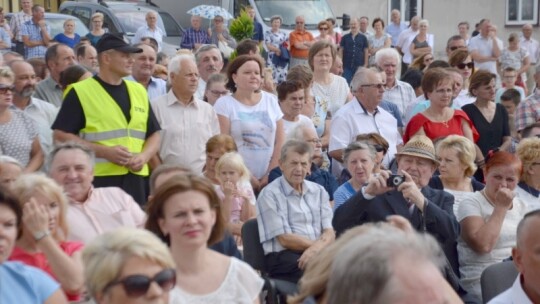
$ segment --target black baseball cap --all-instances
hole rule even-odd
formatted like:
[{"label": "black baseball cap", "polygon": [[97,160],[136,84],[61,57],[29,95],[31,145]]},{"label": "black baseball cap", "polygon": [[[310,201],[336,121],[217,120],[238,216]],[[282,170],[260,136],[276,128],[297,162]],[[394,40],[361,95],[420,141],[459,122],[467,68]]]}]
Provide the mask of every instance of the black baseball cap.
[{"label": "black baseball cap", "polygon": [[144,51],[140,48],[137,48],[130,45],[124,41],[123,37],[117,34],[105,33],[97,43],[96,46],[97,54],[112,49],[120,52],[127,53],[140,53]]}]

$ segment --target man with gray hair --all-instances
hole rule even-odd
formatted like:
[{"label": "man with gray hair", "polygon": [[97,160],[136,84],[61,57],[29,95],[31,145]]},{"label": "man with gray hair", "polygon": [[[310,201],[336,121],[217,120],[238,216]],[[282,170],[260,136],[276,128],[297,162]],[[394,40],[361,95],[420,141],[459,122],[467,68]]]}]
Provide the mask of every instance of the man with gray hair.
[{"label": "man with gray hair", "polygon": [[400,73],[400,67],[401,63],[400,56],[396,49],[392,48],[384,48],[375,53],[375,61],[380,70],[384,72],[386,76],[385,87],[383,98],[386,101],[392,102],[397,105],[403,119],[408,105],[412,103],[416,100],[416,95],[411,85],[405,82],[398,80]]},{"label": "man with gray hair", "polygon": [[525,24],[522,28],[522,36],[520,40],[520,46],[528,51],[530,63],[529,69],[527,71],[527,84],[528,92],[533,92],[535,83],[534,80],[535,67],[540,61],[540,44],[538,40],[532,37],[533,27],[531,24]]},{"label": "man with gray hair", "polygon": [[438,246],[434,239],[427,235],[421,235],[414,232],[404,232],[385,223],[371,228],[354,238],[338,252],[332,264],[328,285],[328,303],[346,303],[369,304],[396,303],[455,303],[460,302],[458,296],[453,293],[441,273],[440,269],[444,264],[444,259]]},{"label": "man with gray hair", "polygon": [[206,84],[210,76],[214,74],[220,73],[223,68],[224,64],[222,56],[220,51],[215,44],[209,44],[201,47],[195,54],[196,61],[198,70],[200,75],[198,82],[198,86],[196,96],[199,99],[203,99],[206,88]]},{"label": "man with gray hair", "polygon": [[67,237],[70,240],[86,243],[90,241],[96,236],[123,226],[143,228],[146,220],[146,215],[132,197],[117,187],[93,188],[92,183],[94,176],[94,169],[95,157],[94,152],[85,146],[74,142],[67,142],[55,146],[47,158],[47,164],[48,175],[62,187],[69,200],[66,219],[70,228]]},{"label": "man with gray hair", "polygon": [[163,129],[162,141],[159,151],[159,159],[154,163],[177,164],[186,167],[197,173],[202,172],[205,162],[205,145],[209,138],[220,133],[217,115],[211,105],[199,99],[194,96],[197,89],[199,75],[194,56],[187,53],[173,57],[170,62],[168,69],[171,88],[169,92],[152,101],[151,105],[158,121]]},{"label": "man with gray hair", "polygon": [[412,62],[413,57],[410,51],[410,46],[412,42],[418,33],[419,27],[418,27],[420,19],[417,15],[410,19],[410,24],[409,28],[403,31],[399,34],[397,43],[394,47],[403,55],[401,69],[401,76],[405,73],[407,68]]},{"label": "man with gray hair", "polygon": [[525,304],[540,303],[540,260],[538,252],[540,244],[540,235],[538,232],[540,228],[540,210],[536,210],[525,215],[518,225],[517,230],[517,239],[516,245],[512,250],[513,261],[519,273],[512,287],[497,296],[487,303],[491,304]]},{"label": "man with gray hair", "polygon": [[157,26],[158,18],[157,12],[152,10],[147,13],[145,19],[147,24],[138,28],[134,36],[131,41],[132,44],[136,44],[140,43],[143,37],[150,37],[155,39],[158,45],[158,52],[162,51],[162,40],[165,35],[161,28]]},{"label": "man with gray hair", "polygon": [[264,252],[267,269],[271,278],[286,280],[295,283],[299,280],[307,263],[321,250],[334,241],[335,235],[331,224],[332,216],[328,194],[321,185],[305,180],[311,166],[312,148],[306,141],[288,140],[281,149],[280,166],[283,175],[267,185],[260,193],[256,204],[259,233]]}]

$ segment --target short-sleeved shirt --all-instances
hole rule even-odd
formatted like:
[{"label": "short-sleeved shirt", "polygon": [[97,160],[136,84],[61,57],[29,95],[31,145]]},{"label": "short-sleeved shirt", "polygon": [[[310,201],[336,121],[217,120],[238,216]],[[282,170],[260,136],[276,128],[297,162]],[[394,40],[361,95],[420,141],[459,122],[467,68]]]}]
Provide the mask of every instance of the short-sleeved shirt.
[{"label": "short-sleeved shirt", "polygon": [[397,105],[399,110],[402,115],[403,120],[407,108],[409,104],[414,103],[416,99],[416,95],[411,85],[405,82],[396,79],[395,83],[393,87],[386,90],[383,95],[383,100],[391,102]]},{"label": "short-sleeved shirt", "polygon": [[[43,38],[40,26],[32,20],[25,22],[22,28],[22,36],[28,36],[30,41],[43,41]],[[25,46],[25,58],[28,59],[39,57],[45,57],[45,52],[46,54],[47,47],[43,45],[38,46],[30,47]],[[46,28],[47,31],[50,35],[50,27],[47,23]]]},{"label": "short-sleeved shirt", "polygon": [[67,45],[72,48],[74,48],[76,44],[80,42],[80,35],[76,33],[75,33],[73,38],[67,36],[63,33],[59,33],[52,39],[60,43],[66,44]]},{"label": "short-sleeved shirt", "polygon": [[350,92],[349,86],[347,83],[346,79],[338,75],[330,74],[331,78],[331,82],[327,85],[314,82],[311,89],[312,94],[320,99],[320,104],[327,108],[328,111],[333,115],[346,103]]},{"label": "short-sleeved shirt", "polygon": [[289,234],[294,234],[305,237],[314,241],[320,238],[324,230],[332,228],[332,218],[333,214],[329,202],[329,198],[328,194],[323,187],[315,183],[303,180],[303,193],[297,192],[287,181],[283,175],[264,187],[259,195],[256,206],[257,212],[257,220],[260,238],[265,254],[282,251],[286,249],[277,240],[278,235]]},{"label": "short-sleeved shirt", "polygon": [[189,27],[185,32],[180,45],[182,47],[180,48],[190,49],[194,49],[196,43],[197,44],[206,44],[210,43],[210,38],[207,31],[202,29],[197,30],[191,27]]},{"label": "short-sleeved shirt", "polygon": [[[485,38],[480,34],[471,38],[469,42],[468,48],[470,53],[477,51],[479,55],[486,56],[493,56],[493,41],[490,37]],[[482,63],[475,62],[476,68],[477,70],[482,69],[486,70],[497,75],[497,71],[496,60],[490,60],[492,61],[480,62]],[[498,39],[497,42],[500,50],[502,51],[502,41],[500,44]]]},{"label": "short-sleeved shirt", "polygon": [[346,202],[349,198],[353,196],[356,192],[349,181],[347,181],[344,183],[335,191],[334,196],[334,205],[333,210],[335,211],[340,206]]},{"label": "short-sleeved shirt", "polygon": [[524,129],[528,126],[540,121],[540,90],[536,89],[534,93],[528,97],[517,106],[514,116],[514,120],[515,126],[516,131],[520,131]]},{"label": "short-sleeved shirt", "polygon": [[297,49],[294,45],[295,43],[300,42],[309,41],[307,42],[314,41],[314,38],[312,34],[308,31],[303,31],[293,30],[289,35],[289,40],[291,45],[290,49],[290,53],[291,57],[304,59],[308,59],[309,48],[303,49]]},{"label": "short-sleeved shirt", "polygon": [[160,27],[156,27],[155,29],[151,29],[148,25],[144,25],[140,27],[139,27],[131,41],[132,45],[133,44],[141,43],[140,42],[142,38],[149,37],[153,38],[157,41],[158,45],[158,51],[161,52],[162,50],[162,41],[164,36],[166,36],[166,35]]},{"label": "short-sleeved shirt", "polygon": [[22,42],[22,30],[24,23],[32,19],[32,14],[27,14],[23,11],[21,9],[21,11],[13,15],[13,16],[10,21],[10,26],[14,35],[14,40],[18,42]]},{"label": "short-sleeved shirt", "polygon": [[356,71],[357,68],[366,64],[365,59],[365,54],[369,46],[368,41],[365,35],[358,33],[354,36],[350,33],[343,36],[340,43],[341,48],[343,51],[343,65],[344,69],[350,69]]},{"label": "short-sleeved shirt", "polygon": [[8,261],[0,264],[0,276],[1,280],[0,297],[0,303],[43,303],[55,293],[60,287],[59,283],[55,282],[52,278],[43,271],[34,267],[22,264],[24,263]]},{"label": "short-sleeved shirt", "polygon": [[0,124],[0,154],[10,156],[16,159],[25,167],[29,164],[32,147],[32,144],[39,134],[37,128],[33,119],[21,111],[17,110],[12,110],[11,112],[12,116],[10,121],[4,124]]}]

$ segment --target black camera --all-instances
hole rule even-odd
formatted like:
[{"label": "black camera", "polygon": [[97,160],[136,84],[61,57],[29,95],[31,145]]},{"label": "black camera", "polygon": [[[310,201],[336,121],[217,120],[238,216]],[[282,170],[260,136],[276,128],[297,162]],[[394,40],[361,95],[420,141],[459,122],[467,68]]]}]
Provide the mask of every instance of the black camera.
[{"label": "black camera", "polygon": [[397,187],[402,184],[405,180],[405,177],[402,175],[390,175],[390,176],[387,180],[387,186],[390,187]]}]

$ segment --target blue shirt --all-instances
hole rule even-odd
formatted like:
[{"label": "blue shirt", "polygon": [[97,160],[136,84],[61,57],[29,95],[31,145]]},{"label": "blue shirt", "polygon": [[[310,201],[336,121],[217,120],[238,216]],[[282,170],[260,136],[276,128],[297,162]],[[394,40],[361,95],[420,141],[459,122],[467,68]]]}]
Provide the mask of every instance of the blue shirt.
[{"label": "blue shirt", "polygon": [[366,36],[360,33],[356,34],[354,38],[351,33],[350,33],[343,36],[340,45],[343,50],[343,65],[344,69],[351,69],[355,71],[359,67],[365,65],[365,57],[364,55],[368,48],[368,42]]},{"label": "blue shirt", "polygon": [[208,44],[210,43],[210,39],[206,30],[198,29],[200,30],[195,30],[194,28],[190,27],[185,32],[180,45],[182,47],[181,48],[193,50],[196,43],[201,44]]},{"label": "blue shirt", "polygon": [[[306,177],[306,180],[316,183],[324,187],[328,194],[330,200],[334,200],[334,193],[338,187],[337,181],[333,175],[329,172],[321,169],[317,167],[313,162],[311,168],[311,174]],[[280,167],[276,167],[269,172],[268,179],[268,183],[269,183],[283,175]]]},{"label": "blue shirt", "polygon": [[343,204],[356,193],[356,192],[352,186],[349,181],[348,181],[343,184],[335,191],[334,196],[334,205],[333,210],[334,212]]},{"label": "blue shirt", "polygon": [[[167,86],[166,82],[162,79],[151,76],[151,78],[147,88],[146,88],[149,100],[151,101],[160,96],[168,94],[167,93]],[[124,78],[125,80],[129,80],[137,82],[131,75]]]},{"label": "blue shirt", "polygon": [[67,36],[63,33],[58,33],[53,39],[58,42],[61,43],[65,44],[72,48],[74,48],[76,44],[80,42],[80,34],[79,36],[76,32],[74,38],[71,38]]},{"label": "blue shirt", "polygon": [[252,36],[252,40],[254,40],[258,42],[264,41],[264,35],[262,26],[259,22],[255,21],[254,22],[254,35]]},{"label": "blue shirt", "polygon": [[6,50],[10,50],[11,46],[11,39],[9,35],[4,29],[5,28],[0,28],[0,40],[7,44]]},{"label": "blue shirt", "polygon": [[[40,26],[36,23],[33,22],[33,20],[28,20],[30,21],[25,22],[21,32],[23,36],[28,36],[30,41],[36,42],[39,41],[43,41],[43,38]],[[46,54],[47,47],[43,45],[32,47],[25,47],[25,59],[29,59],[37,57],[45,57],[45,52]],[[50,29],[49,25],[46,25],[46,29],[48,33],[50,33]]]},{"label": "blue shirt", "polygon": [[0,303],[43,303],[60,288],[60,285],[56,282],[47,274],[41,270],[33,267],[25,265],[19,262],[13,262],[4,262],[0,264]]},{"label": "blue shirt", "polygon": [[384,100],[380,102],[379,106],[388,112],[393,116],[396,118],[398,127],[404,127],[403,121],[402,119],[402,115],[397,105],[388,101]]},{"label": "blue shirt", "polygon": [[401,24],[397,25],[392,22],[390,22],[390,23],[385,29],[386,33],[390,35],[392,40],[392,46],[396,46],[397,45],[399,36],[401,32],[407,28],[407,26],[404,22],[400,22],[400,23]]}]

